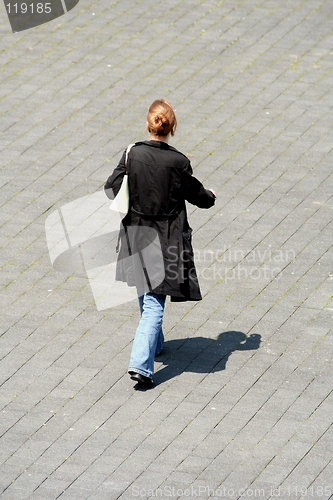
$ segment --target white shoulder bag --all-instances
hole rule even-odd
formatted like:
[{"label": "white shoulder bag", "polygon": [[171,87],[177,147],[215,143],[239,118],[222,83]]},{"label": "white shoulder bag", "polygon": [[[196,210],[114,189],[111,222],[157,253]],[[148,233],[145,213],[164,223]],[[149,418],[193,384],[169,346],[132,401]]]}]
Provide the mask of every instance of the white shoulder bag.
[{"label": "white shoulder bag", "polygon": [[110,209],[122,213],[127,214],[129,207],[129,191],[128,182],[127,165],[128,155],[130,150],[134,144],[131,144],[127,147],[125,161],[126,172],[123,179],[120,190],[110,205]]}]

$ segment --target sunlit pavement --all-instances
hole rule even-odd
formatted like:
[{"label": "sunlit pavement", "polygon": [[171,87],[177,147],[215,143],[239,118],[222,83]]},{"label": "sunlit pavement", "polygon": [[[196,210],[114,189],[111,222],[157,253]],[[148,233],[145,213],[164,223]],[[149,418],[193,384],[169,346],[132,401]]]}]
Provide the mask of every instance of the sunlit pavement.
[{"label": "sunlit pavement", "polygon": [[[332,353],[333,295],[332,236],[333,193],[332,164],[333,9],[331,0],[208,0],[88,2],[82,0],[71,11],[41,26],[12,34],[5,7],[0,8],[1,64],[0,108],[1,186],[1,412],[1,500],[197,498],[328,499],[333,494],[332,435]],[[204,298],[201,302],[167,303],[164,322],[165,348],[156,363],[153,389],[139,390],[127,374],[131,345],[139,319],[138,301],[117,288],[112,297],[94,281],[115,258],[116,237],[105,240],[108,206],[102,187],[129,143],[147,138],[145,130],[147,108],[155,98],[166,98],[176,109],[179,125],[171,144],[189,156],[197,178],[217,192],[217,205],[206,211],[188,205],[197,268]],[[89,208],[89,227],[96,225],[97,234],[88,232],[72,243],[70,206],[88,207],[97,200],[104,215],[99,218]],[[113,256],[89,266],[83,251],[94,241]]]}]

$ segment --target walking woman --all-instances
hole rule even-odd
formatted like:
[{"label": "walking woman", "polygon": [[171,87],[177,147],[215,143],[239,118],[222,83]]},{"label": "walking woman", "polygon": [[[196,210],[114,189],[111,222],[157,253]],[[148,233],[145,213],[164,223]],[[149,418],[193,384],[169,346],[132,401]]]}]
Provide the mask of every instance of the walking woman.
[{"label": "walking woman", "polygon": [[166,296],[170,296],[172,301],[202,300],[193,258],[190,227],[187,218],[185,200],[201,208],[209,208],[213,206],[216,198],[214,191],[205,189],[199,180],[194,177],[190,163],[187,157],[168,144],[169,138],[174,135],[177,124],[175,113],[171,105],[166,100],[155,100],[150,107],[147,116],[147,127],[151,140],[135,143],[128,153],[124,153],[118,165],[105,184],[106,195],[111,198],[117,194],[121,186],[125,173],[127,173],[130,197],[130,210],[122,221],[121,246],[117,264],[116,279],[137,287],[141,314],[141,319],[134,339],[128,371],[132,380],[147,387],[153,385],[154,357],[160,354],[164,342],[162,323]]}]

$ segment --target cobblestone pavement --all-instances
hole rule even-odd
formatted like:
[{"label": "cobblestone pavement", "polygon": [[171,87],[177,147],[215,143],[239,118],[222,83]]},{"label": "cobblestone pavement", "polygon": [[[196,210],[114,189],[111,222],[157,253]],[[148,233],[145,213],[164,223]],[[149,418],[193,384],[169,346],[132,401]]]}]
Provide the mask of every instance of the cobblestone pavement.
[{"label": "cobblestone pavement", "polygon": [[[210,0],[130,1],[82,0],[72,11],[53,21],[30,30],[12,34],[4,5],[0,9],[1,63],[0,109],[1,185],[1,422],[1,500],[89,500],[168,498],[237,499],[243,498],[328,499],[333,494],[332,385],[333,264],[332,259],[332,167],[333,5],[331,0]],[[89,195],[102,196],[104,183],[128,143],[145,138],[146,106],[159,97],[167,98],[175,107],[180,124],[172,144],[189,156],[197,177],[218,193],[217,205],[208,211],[188,206],[203,300],[184,304],[167,303],[164,325],[166,340],[164,353],[156,363],[155,386],[149,390],[137,390],[127,373],[131,343],[140,317],[136,299],[113,307],[97,306],[91,281],[84,266],[64,265],[60,256],[52,267],[45,226],[66,205]]]}]

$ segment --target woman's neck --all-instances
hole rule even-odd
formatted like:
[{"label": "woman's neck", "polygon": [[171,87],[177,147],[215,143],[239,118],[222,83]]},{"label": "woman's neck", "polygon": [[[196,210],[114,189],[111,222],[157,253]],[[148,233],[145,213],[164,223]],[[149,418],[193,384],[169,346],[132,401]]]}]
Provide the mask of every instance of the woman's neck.
[{"label": "woman's neck", "polygon": [[153,134],[150,134],[150,140],[158,141],[161,142],[168,143],[169,138],[169,134],[168,136],[157,136]]}]

